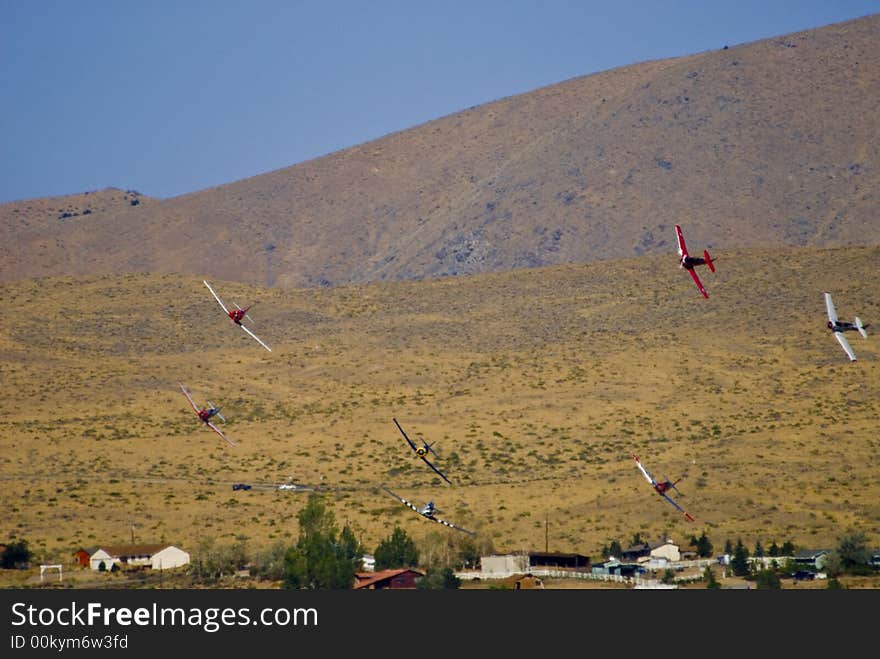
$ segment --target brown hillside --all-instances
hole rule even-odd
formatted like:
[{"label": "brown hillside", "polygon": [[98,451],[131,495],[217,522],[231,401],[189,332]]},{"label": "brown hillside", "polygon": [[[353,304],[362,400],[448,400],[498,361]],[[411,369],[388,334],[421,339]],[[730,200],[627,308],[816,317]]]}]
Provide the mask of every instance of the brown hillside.
[{"label": "brown hillside", "polygon": [[22,202],[0,205],[0,219],[11,257],[3,260],[0,279],[138,271],[191,274],[268,286],[308,287],[492,271],[635,256],[673,251],[672,224],[681,223],[693,245],[727,249],[761,246],[836,246],[880,243],[880,222],[876,222],[880,113],[880,14],[817,29],[668,60],[646,62],[571,80],[459,112],[362,145],[273,172],[149,205],[134,212],[110,209],[64,220],[48,215],[32,230],[21,231],[13,216]]},{"label": "brown hillside", "polygon": [[[0,480],[8,495],[0,521],[0,539],[24,536],[43,559],[62,558],[80,546],[127,542],[134,521],[139,542],[170,541],[193,551],[205,542],[244,539],[251,551],[297,538],[296,517],[307,495],[271,487],[289,480],[325,488],[340,525],[348,521],[371,550],[398,524],[423,545],[456,533],[420,519],[381,490],[381,484],[420,504],[432,497],[445,518],[478,532],[478,540],[502,551],[544,548],[549,524],[549,550],[595,554],[607,541],[670,534],[680,543],[705,530],[718,550],[740,536],[746,544],[793,541],[802,548],[834,547],[840,534],[859,530],[877,547],[880,491],[876,468],[880,452],[880,337],[850,338],[860,360],[851,364],[826,328],[822,290],[832,291],[841,317],[880,324],[876,281],[880,247],[801,249],[729,252],[716,273],[703,275],[711,297],[705,301],[669,255],[452,278],[321,289],[250,288],[221,280],[211,281],[223,297],[244,304],[256,300],[253,326],[274,350],[269,353],[225,319],[199,277],[154,274],[41,279],[0,285],[2,300],[15,311],[0,327]],[[656,476],[682,477],[682,501],[697,522],[690,524],[652,492],[629,457],[634,451]],[[176,385],[182,379],[198,401],[222,404],[232,448],[201,426]],[[454,484],[444,483],[412,455],[391,420],[397,417],[412,437],[437,441],[438,463]],[[238,481],[255,485],[248,493],[231,490]]]}]

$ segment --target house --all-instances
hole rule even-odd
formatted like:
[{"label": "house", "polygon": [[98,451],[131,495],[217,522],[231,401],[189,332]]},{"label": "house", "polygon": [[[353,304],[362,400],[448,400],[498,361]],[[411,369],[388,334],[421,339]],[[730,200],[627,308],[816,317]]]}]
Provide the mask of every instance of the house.
[{"label": "house", "polygon": [[424,572],[408,568],[400,568],[398,569],[389,569],[372,572],[359,572],[355,574],[355,580],[354,589],[412,589],[416,588],[416,580],[424,576]]},{"label": "house", "polygon": [[602,563],[592,565],[591,570],[591,574],[602,575],[607,575],[625,577],[633,577],[647,572],[645,567],[636,563],[623,563],[613,557]]},{"label": "house", "polygon": [[652,560],[656,564],[673,562],[677,562],[681,560],[681,555],[679,547],[668,538],[649,543],[646,542],[634,544],[621,552],[621,558],[630,561],[635,561],[642,559],[647,561]]},{"label": "house", "polygon": [[361,563],[363,571],[367,572],[371,572],[375,570],[375,557],[370,554],[363,554],[361,557]]},{"label": "house", "polygon": [[90,556],[96,551],[97,547],[92,547],[90,548],[81,548],[74,553],[74,559],[75,563],[82,567],[86,568],[90,567]]},{"label": "house", "polygon": [[815,550],[805,549],[797,552],[792,558],[793,562],[800,567],[805,567],[820,570],[824,567],[828,550]]},{"label": "house", "polygon": [[105,570],[111,570],[114,564],[123,567],[145,566],[154,569],[166,569],[173,568],[188,564],[190,560],[190,554],[174,546],[165,544],[142,544],[136,545],[100,546],[90,555],[89,562],[91,569],[100,571],[102,564]]}]

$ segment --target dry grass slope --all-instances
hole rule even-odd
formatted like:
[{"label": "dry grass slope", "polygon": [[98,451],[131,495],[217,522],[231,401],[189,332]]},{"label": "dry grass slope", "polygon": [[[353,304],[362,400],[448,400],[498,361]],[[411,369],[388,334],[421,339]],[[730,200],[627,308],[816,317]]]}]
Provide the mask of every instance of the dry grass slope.
[{"label": "dry grass slope", "polygon": [[[305,494],[268,488],[234,493],[232,482],[267,485],[293,481],[324,487],[339,521],[351,524],[371,549],[398,523],[417,540],[445,530],[420,519],[379,489],[383,484],[416,502],[433,498],[445,517],[477,532],[501,551],[545,548],[545,523],[549,523],[549,549],[594,554],[608,540],[670,533],[679,543],[704,530],[719,548],[727,538],[827,548],[845,531],[860,530],[877,546],[880,491],[875,471],[880,447],[880,345],[876,336],[852,339],[860,360],[851,364],[826,329],[822,291],[833,291],[841,316],[880,323],[876,284],[880,247],[718,252],[718,273],[703,275],[711,298],[704,301],[670,255],[451,278],[322,289],[259,288],[221,280],[211,281],[226,301],[253,302],[254,329],[274,348],[270,354],[226,320],[198,277],[159,274],[47,278],[3,284],[0,291],[10,313],[0,331],[0,474],[7,496],[0,537],[25,537],[42,556],[65,558],[79,546],[127,542],[132,521],[140,541],[170,541],[192,550],[204,542],[245,538],[253,549],[294,539]],[[698,521],[691,525],[649,490],[629,457],[634,450],[655,475],[682,476],[683,503]],[[198,401],[222,404],[234,449],[200,426],[175,384],[184,381]],[[411,454],[391,421],[397,416],[412,437],[438,441],[439,464],[454,482],[447,486]]]}]

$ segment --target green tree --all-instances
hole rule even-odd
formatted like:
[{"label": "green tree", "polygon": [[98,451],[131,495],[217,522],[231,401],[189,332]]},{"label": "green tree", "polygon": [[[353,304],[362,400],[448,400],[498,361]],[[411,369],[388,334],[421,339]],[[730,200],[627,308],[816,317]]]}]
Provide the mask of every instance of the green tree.
[{"label": "green tree", "polygon": [[870,552],[867,546],[867,538],[863,532],[854,532],[840,537],[837,552],[840,558],[842,569],[846,572],[859,571],[866,566],[870,557]]},{"label": "green tree", "polygon": [[780,555],[780,550],[778,546],[774,540],[768,550],[768,555],[771,557],[775,557]]},{"label": "green tree", "polygon": [[730,540],[731,539],[726,539],[725,544],[724,553],[727,555],[732,556],[733,554],[733,545]]},{"label": "green tree", "polygon": [[822,564],[822,571],[830,577],[839,577],[844,571],[843,566],[843,562],[840,558],[840,553],[835,549],[833,549],[826,554],[825,555],[825,560]]},{"label": "green tree", "polygon": [[265,580],[283,580],[285,573],[285,555],[287,551],[287,547],[285,543],[281,541],[276,541],[272,546],[258,553],[254,558],[252,571],[255,576]]},{"label": "green tree", "polygon": [[750,575],[750,568],[748,560],[749,555],[747,550],[739,538],[733,552],[733,557],[730,564],[733,572],[736,576],[744,577]]},{"label": "green tree", "polygon": [[360,557],[357,553],[357,543],[352,544],[353,533],[342,531],[345,538],[337,537],[338,532],[333,511],[327,508],[321,495],[313,492],[309,496],[306,505],[298,515],[300,529],[298,543],[286,551],[284,587],[288,589],[347,589],[353,587],[356,567]]},{"label": "green tree", "polygon": [[714,571],[710,568],[712,567],[707,565],[704,570],[703,576],[706,583],[706,589],[721,589],[721,584],[717,580]]},{"label": "green tree", "polygon": [[757,589],[782,589],[781,581],[777,573],[772,570],[764,570],[762,569],[757,572],[755,579]]},{"label": "green tree", "polygon": [[450,567],[435,567],[428,568],[424,576],[417,579],[416,584],[417,589],[431,589],[435,590],[446,589],[458,589],[462,583]]},{"label": "green tree", "polygon": [[413,540],[397,525],[390,536],[380,542],[374,553],[376,570],[409,567],[417,567],[419,563],[419,553]]},{"label": "green tree", "polygon": [[826,588],[829,589],[843,589],[845,588],[841,583],[836,577],[833,577],[828,580]]},{"label": "green tree", "polygon": [[696,550],[699,557],[704,558],[712,557],[714,547],[708,538],[704,530],[699,538],[692,536],[690,542],[690,546],[693,546]]},{"label": "green tree", "polygon": [[30,550],[26,539],[21,539],[8,544],[0,556],[0,567],[7,569],[26,569],[28,566],[33,554]]},{"label": "green tree", "polygon": [[780,555],[785,556],[793,556],[796,550],[795,546],[790,540],[785,542],[782,546],[780,550]]},{"label": "green tree", "polygon": [[758,557],[762,557],[766,554],[760,540],[757,540],[754,547],[753,556]]}]

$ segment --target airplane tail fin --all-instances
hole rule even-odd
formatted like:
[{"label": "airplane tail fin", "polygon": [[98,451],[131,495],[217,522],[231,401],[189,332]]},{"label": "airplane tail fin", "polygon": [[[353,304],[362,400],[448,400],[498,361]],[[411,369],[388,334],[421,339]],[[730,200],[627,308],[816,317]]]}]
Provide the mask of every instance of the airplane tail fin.
[{"label": "airplane tail fin", "polygon": [[704,249],[704,259],[711,272],[715,273],[715,267],[711,257],[706,249],[705,251]]},{"label": "airplane tail fin", "polygon": [[867,338],[867,333],[864,329],[868,326],[862,324],[862,322],[859,317],[855,316],[855,324],[857,329],[863,338]]}]

